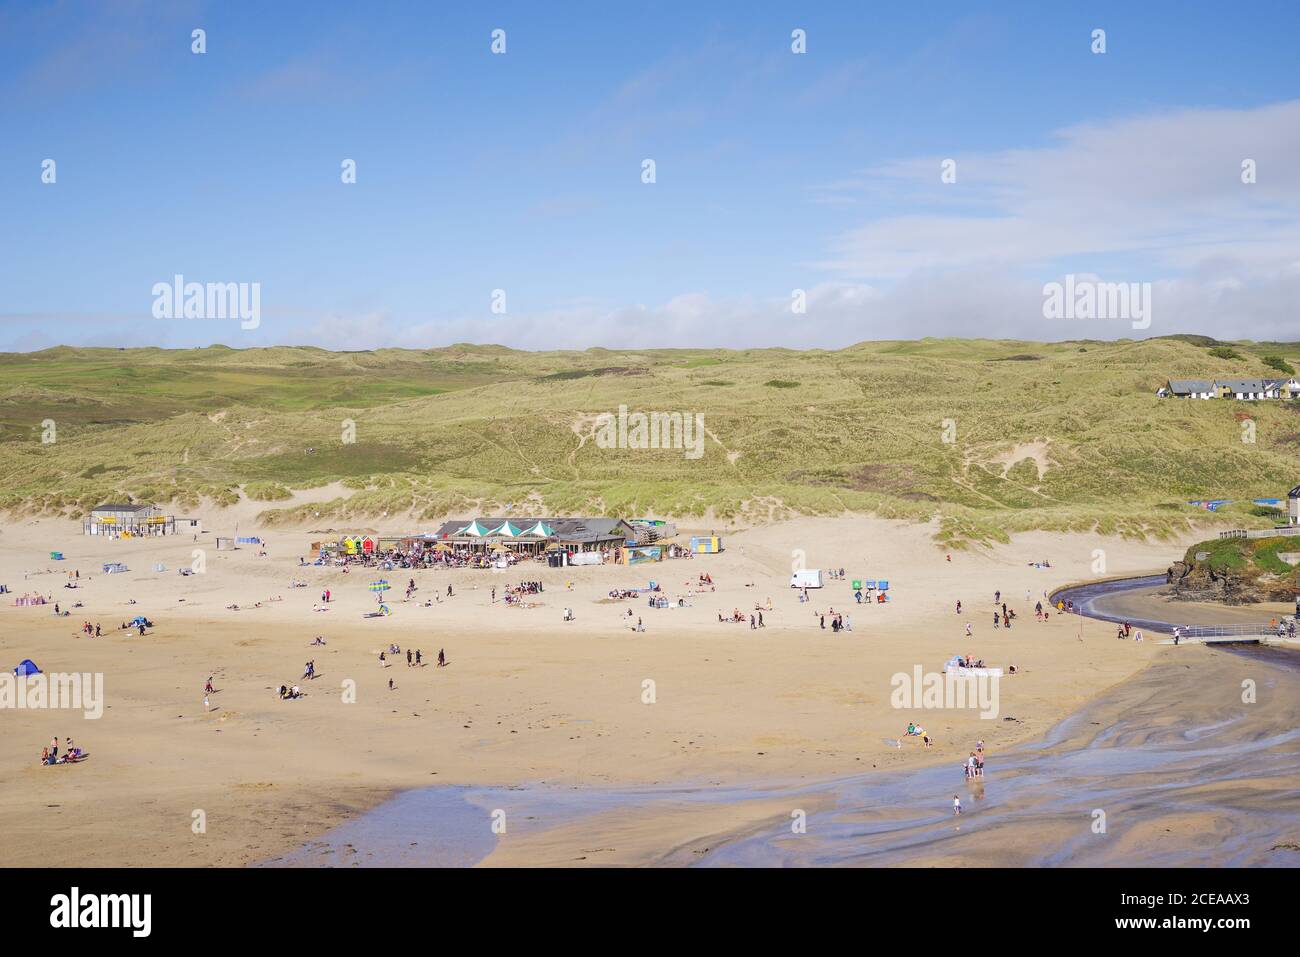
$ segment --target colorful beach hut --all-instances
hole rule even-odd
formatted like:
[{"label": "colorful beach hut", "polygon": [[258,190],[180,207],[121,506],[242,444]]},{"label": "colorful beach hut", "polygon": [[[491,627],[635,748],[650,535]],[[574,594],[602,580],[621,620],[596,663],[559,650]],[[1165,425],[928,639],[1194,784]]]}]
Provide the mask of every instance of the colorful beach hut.
[{"label": "colorful beach hut", "polygon": [[721,536],[692,536],[690,540],[690,551],[694,554],[707,554],[720,553],[723,549]]}]

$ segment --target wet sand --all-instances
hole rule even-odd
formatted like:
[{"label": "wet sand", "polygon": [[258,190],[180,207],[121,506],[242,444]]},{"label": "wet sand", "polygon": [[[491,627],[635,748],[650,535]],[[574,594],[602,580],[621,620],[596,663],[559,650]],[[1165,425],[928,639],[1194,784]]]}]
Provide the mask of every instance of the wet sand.
[{"label": "wet sand", "polygon": [[[809,784],[576,789],[545,786],[465,789],[433,788],[407,793],[272,864],[559,866],[625,865],[712,866],[1300,866],[1300,656],[1288,650],[1187,647],[1172,651],[1038,739],[989,755],[984,781],[966,781],[957,763]],[[1258,690],[1255,703],[1242,702],[1242,682],[1250,680]],[[505,833],[493,834],[487,823],[494,812],[506,822]],[[950,799],[960,794],[965,813],[955,818]],[[796,834],[793,823],[802,816],[807,830]]]}]

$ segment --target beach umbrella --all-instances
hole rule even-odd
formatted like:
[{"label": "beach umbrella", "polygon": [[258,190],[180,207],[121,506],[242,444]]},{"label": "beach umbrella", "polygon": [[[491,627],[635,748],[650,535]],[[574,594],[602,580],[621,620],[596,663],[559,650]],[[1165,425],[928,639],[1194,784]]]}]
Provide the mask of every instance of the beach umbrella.
[{"label": "beach umbrella", "polygon": [[380,580],[369,583],[369,590],[376,592],[382,592],[390,589],[391,587],[387,580]]}]

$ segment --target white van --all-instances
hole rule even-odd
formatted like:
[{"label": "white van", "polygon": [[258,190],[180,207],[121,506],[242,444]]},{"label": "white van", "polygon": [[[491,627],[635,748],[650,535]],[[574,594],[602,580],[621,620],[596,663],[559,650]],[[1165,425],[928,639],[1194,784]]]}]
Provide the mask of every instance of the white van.
[{"label": "white van", "polygon": [[791,575],[790,587],[802,589],[807,588],[823,588],[821,569],[805,569],[796,571]]}]

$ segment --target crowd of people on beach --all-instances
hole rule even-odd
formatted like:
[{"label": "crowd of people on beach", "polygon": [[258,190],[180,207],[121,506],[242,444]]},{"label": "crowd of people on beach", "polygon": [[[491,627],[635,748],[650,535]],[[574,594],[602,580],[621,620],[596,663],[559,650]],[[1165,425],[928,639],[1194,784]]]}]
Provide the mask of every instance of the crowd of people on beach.
[{"label": "crowd of people on beach", "polygon": [[40,761],[41,765],[48,766],[78,763],[84,757],[82,749],[74,745],[70,737],[66,738],[62,755],[60,755],[59,740],[56,736],[51,739],[50,745],[42,749]]},{"label": "crowd of people on beach", "polygon": [[[526,601],[527,596],[539,595],[545,590],[542,581],[525,581],[515,585],[505,588],[503,598],[506,605],[525,605],[532,608],[537,603],[531,603]],[[491,591],[491,600],[494,604],[496,600],[496,590],[494,586]]]},{"label": "crowd of people on beach", "polygon": [[820,629],[825,630],[827,626],[827,617],[830,616],[830,629],[835,635],[843,631],[852,631],[852,618],[844,613],[836,613],[832,606],[825,614],[814,610],[813,614],[818,620]]}]

